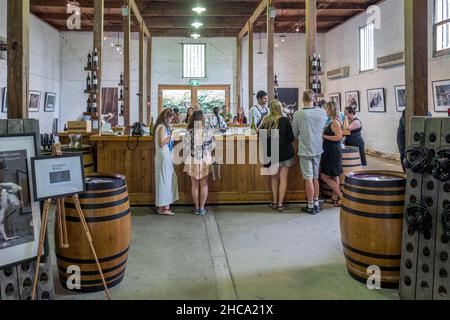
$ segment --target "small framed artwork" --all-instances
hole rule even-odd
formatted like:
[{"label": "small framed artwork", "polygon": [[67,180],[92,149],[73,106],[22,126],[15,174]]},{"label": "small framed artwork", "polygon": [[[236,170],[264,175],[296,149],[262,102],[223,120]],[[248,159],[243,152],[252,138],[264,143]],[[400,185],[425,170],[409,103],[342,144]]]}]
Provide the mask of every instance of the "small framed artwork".
[{"label": "small framed artwork", "polygon": [[337,105],[339,109],[340,112],[341,110],[341,94],[339,93],[333,93],[329,95],[330,102],[335,102]]},{"label": "small framed artwork", "polygon": [[353,107],[353,108],[356,112],[360,112],[361,111],[360,104],[359,91],[350,91],[345,93],[345,107]]},{"label": "small framed artwork", "polygon": [[38,157],[32,158],[32,165],[34,198],[39,201],[43,201],[52,198],[57,198],[69,196],[85,192],[84,173],[84,167],[82,155],[66,155],[68,156],[46,157]]},{"label": "small framed artwork", "polygon": [[8,102],[7,87],[5,87],[2,89],[1,112],[3,113],[7,113],[8,106]]},{"label": "small framed artwork", "polygon": [[378,88],[376,89],[368,89],[367,92],[368,106],[369,112],[373,112],[384,113],[386,112],[386,106],[385,101],[384,88]]},{"label": "small framed artwork", "polygon": [[395,86],[394,88],[395,92],[396,104],[396,108],[397,112],[403,112],[404,109],[405,111],[406,105],[406,88],[403,84],[402,86]]},{"label": "small framed artwork", "polygon": [[33,197],[33,186],[27,182],[32,181],[31,162],[31,158],[35,157],[36,151],[35,135],[11,135],[7,136],[0,136],[0,269],[7,266],[29,261],[36,258],[39,242],[39,232],[41,223],[40,208],[40,204]]},{"label": "small framed artwork", "polygon": [[434,108],[435,112],[448,112],[448,111],[450,107],[450,80],[443,80],[441,81],[433,81],[432,85],[433,87],[434,104]]},{"label": "small framed artwork", "polygon": [[55,111],[56,99],[56,93],[46,92],[45,97],[44,112],[53,112]]},{"label": "small framed artwork", "polygon": [[40,106],[40,102],[41,92],[39,91],[30,91],[29,98],[29,112],[39,112]]}]

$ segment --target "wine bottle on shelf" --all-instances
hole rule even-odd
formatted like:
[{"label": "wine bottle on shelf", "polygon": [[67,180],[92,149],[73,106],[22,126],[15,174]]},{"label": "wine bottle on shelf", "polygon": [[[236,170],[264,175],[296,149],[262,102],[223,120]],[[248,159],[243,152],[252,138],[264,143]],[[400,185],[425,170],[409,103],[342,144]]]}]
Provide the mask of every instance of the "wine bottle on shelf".
[{"label": "wine bottle on shelf", "polygon": [[153,117],[151,117],[149,128],[150,134],[150,136],[154,136],[154,126]]},{"label": "wine bottle on shelf", "polygon": [[313,55],[312,64],[312,71],[317,71],[317,61],[316,54]]},{"label": "wine bottle on shelf", "polygon": [[322,92],[322,84],[319,78],[318,81],[316,85],[318,95],[319,94],[323,93]]},{"label": "wine bottle on shelf", "polygon": [[98,67],[98,53],[97,48],[95,48],[93,54],[93,67],[96,68]]},{"label": "wine bottle on shelf", "polygon": [[64,130],[65,132],[68,131],[67,124],[64,125]]},{"label": "wine bottle on shelf", "polygon": [[122,116],[123,118],[124,114],[124,106],[122,102],[120,108],[120,112],[119,116]]},{"label": "wine bottle on shelf", "polygon": [[120,91],[120,98],[118,99],[123,100],[124,99],[123,92],[123,88],[121,88]]},{"label": "wine bottle on shelf", "polygon": [[86,80],[86,90],[89,91],[91,90],[91,79],[89,73],[88,74]]},{"label": "wine bottle on shelf", "polygon": [[97,76],[95,71],[93,74],[92,84],[93,88],[93,90],[97,90],[98,82]]},{"label": "wine bottle on shelf", "polygon": [[312,91],[315,93],[317,93],[317,86],[316,77],[314,77],[312,83]]},{"label": "wine bottle on shelf", "polygon": [[92,99],[88,98],[87,103],[87,109],[86,109],[88,113],[91,113],[92,111],[92,105],[91,100]]},{"label": "wine bottle on shelf", "polygon": [[123,73],[121,73],[120,76],[120,85],[123,86],[124,81],[123,77]]},{"label": "wine bottle on shelf", "polygon": [[276,74],[275,76],[274,85],[275,87],[279,86],[278,82],[278,78]]},{"label": "wine bottle on shelf", "polygon": [[88,55],[87,68],[92,68],[92,56],[90,52]]},{"label": "wine bottle on shelf", "polygon": [[256,134],[256,126],[254,117],[252,117],[251,129],[251,133],[254,134]]},{"label": "wine bottle on shelf", "polygon": [[317,71],[320,72],[322,71],[322,65],[320,55],[318,55],[317,64]]},{"label": "wine bottle on shelf", "polygon": [[97,102],[95,97],[94,97],[91,105],[92,107],[91,106],[92,111],[90,112],[96,113],[97,111]]}]

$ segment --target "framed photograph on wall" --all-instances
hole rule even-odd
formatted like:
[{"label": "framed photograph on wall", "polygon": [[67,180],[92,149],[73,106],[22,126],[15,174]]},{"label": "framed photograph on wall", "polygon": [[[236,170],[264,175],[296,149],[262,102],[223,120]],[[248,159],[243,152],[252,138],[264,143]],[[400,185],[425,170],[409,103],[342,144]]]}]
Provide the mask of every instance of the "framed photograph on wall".
[{"label": "framed photograph on wall", "polygon": [[45,97],[44,112],[53,112],[55,111],[56,99],[56,93],[46,92]]},{"label": "framed photograph on wall", "polygon": [[450,107],[450,80],[443,80],[439,81],[433,81],[432,84],[433,88],[434,104],[434,108],[435,112],[447,112]]},{"label": "framed photograph on wall", "polygon": [[339,93],[333,93],[329,95],[329,98],[330,102],[335,102],[337,105],[339,109],[339,111],[342,111],[341,106],[341,94]]},{"label": "framed photograph on wall", "polygon": [[48,157],[38,157],[32,158],[32,165],[34,198],[40,201],[45,201],[46,199],[64,197],[85,192],[84,173],[84,167],[82,155],[66,155],[68,156]]},{"label": "framed photograph on wall", "polygon": [[30,91],[29,96],[29,112],[39,112],[40,106],[40,102],[41,92],[39,91]]},{"label": "framed photograph on wall", "polygon": [[396,104],[396,108],[397,112],[403,112],[404,109],[405,111],[406,105],[406,88],[403,84],[402,86],[395,86],[394,88],[395,92]]},{"label": "framed photograph on wall", "polygon": [[31,162],[31,158],[35,157],[36,151],[35,135],[12,135],[8,136],[0,136],[0,254],[0,269],[6,266],[12,265],[31,260],[36,258],[39,242],[39,232],[41,223],[40,208],[40,204],[33,197],[34,188],[30,181],[32,181]]},{"label": "framed photograph on wall", "polygon": [[361,111],[360,102],[359,91],[355,90],[357,91],[350,91],[345,93],[345,107],[347,107],[351,106],[356,112],[360,112]]},{"label": "framed photograph on wall", "polygon": [[2,90],[1,110],[2,113],[7,113],[8,106],[8,102],[7,87],[4,87]]},{"label": "framed photograph on wall", "polygon": [[373,112],[384,113],[386,112],[386,108],[385,99],[384,88],[378,88],[376,89],[368,89],[367,92],[368,106],[369,112]]}]

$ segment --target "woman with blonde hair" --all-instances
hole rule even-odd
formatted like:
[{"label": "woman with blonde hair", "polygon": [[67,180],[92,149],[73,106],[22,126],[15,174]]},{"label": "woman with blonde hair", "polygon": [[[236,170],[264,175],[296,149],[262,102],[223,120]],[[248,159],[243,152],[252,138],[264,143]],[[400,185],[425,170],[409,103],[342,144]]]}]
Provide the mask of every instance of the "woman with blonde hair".
[{"label": "woman with blonde hair", "polygon": [[[281,213],[286,209],[283,203],[287,188],[289,170],[294,164],[294,150],[293,143],[295,139],[290,120],[282,115],[282,104],[277,100],[273,100],[269,105],[270,113],[264,117],[259,128],[259,135],[263,130],[267,130],[267,139],[262,143],[267,143],[266,147],[267,153],[267,163],[264,164],[266,174],[271,175],[271,187],[273,195],[273,202],[269,205],[272,209],[277,210]],[[275,157],[271,149],[272,142],[278,143],[278,149],[273,152],[278,152],[278,157]],[[271,140],[276,139],[276,141]]]},{"label": "woman with blonde hair", "polygon": [[342,142],[343,138],[342,129],[343,124],[342,124],[339,110],[335,102],[328,102],[325,106],[326,113],[331,120],[327,127],[325,129],[323,135],[324,142],[323,143],[323,152],[321,160],[321,179],[332,189],[335,194],[332,199],[333,206],[339,207],[341,201],[342,195],[339,178],[343,171],[342,162]]},{"label": "woman with blonde hair", "polygon": [[154,136],[155,146],[155,204],[158,208],[158,214],[163,215],[171,215],[175,214],[170,210],[170,205],[179,199],[177,176],[173,164],[173,151],[174,143],[172,139],[172,131],[170,126],[175,116],[175,114],[172,109],[165,109],[160,114],[155,124],[155,138]]}]

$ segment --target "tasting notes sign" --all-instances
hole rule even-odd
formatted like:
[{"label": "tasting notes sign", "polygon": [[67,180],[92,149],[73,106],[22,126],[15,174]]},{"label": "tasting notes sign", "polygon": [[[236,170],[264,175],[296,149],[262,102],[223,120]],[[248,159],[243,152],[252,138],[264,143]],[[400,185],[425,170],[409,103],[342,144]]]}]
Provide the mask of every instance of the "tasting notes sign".
[{"label": "tasting notes sign", "polygon": [[50,198],[54,198],[68,196],[84,192],[85,191],[84,176],[83,168],[84,168],[82,156],[80,155],[73,155],[69,156],[45,157],[33,158],[32,160],[34,192],[36,201],[42,201]]}]

